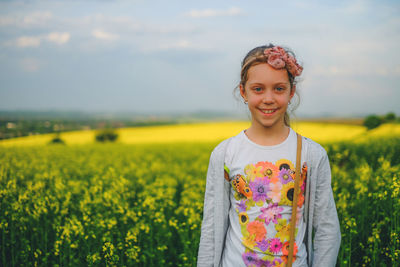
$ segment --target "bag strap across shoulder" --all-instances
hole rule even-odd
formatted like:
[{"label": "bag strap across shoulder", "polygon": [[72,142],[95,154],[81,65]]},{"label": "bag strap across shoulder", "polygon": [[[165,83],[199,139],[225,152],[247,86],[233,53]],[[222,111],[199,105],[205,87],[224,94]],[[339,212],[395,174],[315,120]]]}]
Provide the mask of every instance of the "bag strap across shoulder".
[{"label": "bag strap across shoulder", "polygon": [[295,227],[297,211],[297,204],[299,192],[299,186],[301,167],[300,168],[301,162],[302,137],[301,135],[297,133],[297,143],[296,164],[295,178],[294,189],[294,193],[292,207],[292,212],[290,224],[290,232],[288,261],[287,266],[290,267],[292,266],[293,258],[294,257],[293,252],[294,248],[295,232]]}]

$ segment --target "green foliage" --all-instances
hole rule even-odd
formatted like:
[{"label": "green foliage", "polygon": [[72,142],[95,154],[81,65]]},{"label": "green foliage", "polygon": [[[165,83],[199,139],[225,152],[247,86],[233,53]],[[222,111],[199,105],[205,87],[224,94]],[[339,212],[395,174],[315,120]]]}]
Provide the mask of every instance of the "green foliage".
[{"label": "green foliage", "polygon": [[396,116],[395,113],[391,112],[387,113],[384,117],[384,121],[387,122],[391,122],[396,120]]},{"label": "green foliage", "polygon": [[65,144],[64,140],[62,139],[61,139],[59,131],[58,133],[56,133],[54,137],[51,139],[49,143],[52,144]]},{"label": "green foliage", "polygon": [[118,137],[118,135],[115,130],[110,128],[106,128],[106,129],[101,130],[97,133],[95,137],[96,141],[101,142],[108,142],[106,141],[112,142],[116,141],[116,140]]},{"label": "green foliage", "polygon": [[17,137],[48,133],[55,133],[59,131],[65,132],[86,129],[100,129],[106,127],[114,128],[135,127],[139,127],[159,125],[172,125],[177,124],[181,121],[177,119],[165,119],[161,118],[157,119],[151,118],[147,118],[135,119],[129,118],[102,119],[94,118],[88,115],[80,114],[60,114],[56,112],[51,114],[43,114],[36,112],[32,112],[26,113],[24,112],[13,114],[13,112],[0,112],[0,140],[13,138]]},{"label": "green foliage", "polygon": [[339,143],[326,146],[331,161],[332,175],[332,185],[339,217],[341,224],[342,242],[337,266],[395,266],[400,260],[400,185],[399,181],[400,165],[400,138],[381,139],[370,139],[368,144],[355,144],[348,142]]},{"label": "green foliage", "polygon": [[383,121],[382,120],[379,116],[375,115],[370,115],[368,116],[367,116],[363,123],[364,126],[368,128],[366,129],[373,129],[377,127],[382,124]]},{"label": "green foliage", "polygon": [[49,146],[4,148],[0,150],[0,266],[25,266],[29,265],[48,266],[104,266],[108,265],[125,266],[194,266],[196,262],[200,230],[205,183],[205,176],[212,145],[123,145],[115,143],[106,143],[81,146]]},{"label": "green foliage", "polygon": [[[24,266],[28,265],[53,266],[195,266],[200,235],[206,175],[210,153],[215,144],[124,145],[115,143],[109,143],[102,145],[20,147],[0,149],[0,266]],[[399,181],[400,165],[400,138],[384,139],[380,138],[363,144],[344,142],[326,145],[332,169],[332,186],[341,225],[342,239],[337,266],[395,266],[399,262],[400,238],[400,185]]]},{"label": "green foliage", "polygon": [[398,117],[396,121],[396,117],[395,113],[391,112],[390,112],[383,116],[373,115],[375,114],[373,114],[366,117],[363,123],[364,126],[367,127],[368,130],[373,129],[379,126],[383,123],[392,122],[400,122],[399,118]]}]

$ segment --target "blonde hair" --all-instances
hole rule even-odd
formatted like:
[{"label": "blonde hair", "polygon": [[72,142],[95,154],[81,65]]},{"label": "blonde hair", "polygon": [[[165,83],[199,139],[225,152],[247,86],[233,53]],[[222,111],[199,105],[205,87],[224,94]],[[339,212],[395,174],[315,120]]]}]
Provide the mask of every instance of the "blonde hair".
[{"label": "blonde hair", "polygon": [[[268,48],[274,47],[273,43],[268,45],[260,46],[250,50],[244,58],[241,65],[240,83],[234,90],[238,89],[242,85],[244,89],[246,83],[248,79],[248,71],[251,67],[259,64],[266,63],[268,58],[264,55],[264,50]],[[291,89],[297,84],[297,80],[288,70],[287,72]],[[286,110],[284,117],[284,121],[285,125],[290,126],[290,118],[288,113]],[[299,105],[300,97],[297,90],[294,92],[297,96],[298,100],[294,107],[292,111]],[[283,47],[286,52],[296,58],[293,52],[287,48]]]}]

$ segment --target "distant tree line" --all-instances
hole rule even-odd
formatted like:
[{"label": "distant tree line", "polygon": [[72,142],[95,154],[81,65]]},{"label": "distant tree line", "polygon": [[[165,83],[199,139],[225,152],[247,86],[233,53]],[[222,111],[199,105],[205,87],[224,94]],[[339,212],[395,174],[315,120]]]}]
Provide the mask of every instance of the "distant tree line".
[{"label": "distant tree line", "polygon": [[[97,131],[95,135],[95,141],[98,142],[102,143],[111,142],[115,142],[118,138],[119,135],[118,134],[116,130],[112,128],[106,128],[98,130]],[[61,138],[61,136],[60,132],[57,132],[49,142],[49,144],[60,144],[65,145],[65,141]]]},{"label": "distant tree line", "polygon": [[107,129],[103,129],[97,132],[95,136],[95,140],[98,142],[114,142],[117,140],[118,136],[118,134],[114,129],[110,128],[105,128]]},{"label": "distant tree line", "polygon": [[383,123],[387,123],[400,122],[400,117],[396,117],[396,114],[392,112],[390,112],[385,115],[381,115],[381,116],[373,114],[366,117],[363,123],[364,126],[368,128],[366,129],[373,129],[379,126]]},{"label": "distant tree line", "polygon": [[[14,118],[0,117],[0,140],[24,136],[49,133],[56,133],[69,131],[82,130],[105,129],[112,129],[128,127],[163,125],[177,124],[180,121],[174,119],[166,120],[146,120],[140,121],[118,120],[104,120],[92,119],[82,120],[84,119],[77,120],[67,119],[63,120],[59,119],[32,119]],[[392,122],[400,122],[400,117],[397,117],[395,113],[390,112],[385,115],[378,115],[374,114],[367,116],[364,120],[363,125],[368,129],[372,129],[377,127],[383,123]],[[102,138],[109,141],[113,138],[104,133],[104,137],[99,137],[96,141],[101,141]]]},{"label": "distant tree line", "polygon": [[138,127],[143,126],[166,125],[179,123],[175,120],[157,120],[139,121],[101,120],[69,120],[31,119],[33,120],[18,119],[0,118],[0,140],[18,137],[50,133],[54,133],[71,131],[82,130],[88,130],[110,128]]}]

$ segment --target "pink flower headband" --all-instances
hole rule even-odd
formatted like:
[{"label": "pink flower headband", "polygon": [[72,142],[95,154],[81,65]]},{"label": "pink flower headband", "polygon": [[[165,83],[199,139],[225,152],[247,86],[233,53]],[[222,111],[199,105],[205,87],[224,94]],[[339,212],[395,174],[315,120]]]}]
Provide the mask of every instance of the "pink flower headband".
[{"label": "pink flower headband", "polygon": [[267,63],[276,69],[281,69],[286,67],[289,72],[290,73],[295,77],[301,75],[303,68],[303,67],[298,64],[296,60],[293,56],[288,54],[282,47],[278,46],[273,46],[275,47],[265,49],[264,51],[264,55],[267,56]]}]

